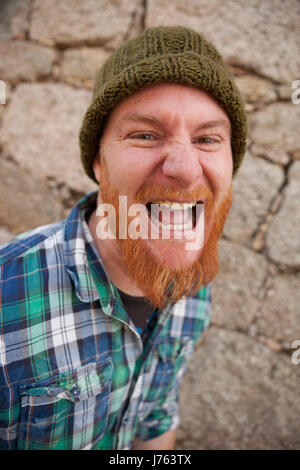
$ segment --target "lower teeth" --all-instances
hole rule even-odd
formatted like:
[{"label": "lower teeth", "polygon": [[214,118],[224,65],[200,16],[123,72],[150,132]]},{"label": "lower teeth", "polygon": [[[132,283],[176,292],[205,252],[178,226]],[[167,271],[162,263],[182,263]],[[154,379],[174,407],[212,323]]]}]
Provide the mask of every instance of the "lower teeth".
[{"label": "lower teeth", "polygon": [[159,227],[163,229],[172,230],[177,230],[192,229],[192,224],[175,225],[167,224],[165,225],[160,222],[159,223]]}]

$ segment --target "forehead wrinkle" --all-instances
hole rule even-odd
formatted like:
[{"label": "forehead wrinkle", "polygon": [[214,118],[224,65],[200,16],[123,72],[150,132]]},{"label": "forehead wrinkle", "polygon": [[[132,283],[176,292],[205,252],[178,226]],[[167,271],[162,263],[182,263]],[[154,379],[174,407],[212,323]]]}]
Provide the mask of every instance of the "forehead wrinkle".
[{"label": "forehead wrinkle", "polygon": [[163,124],[162,120],[152,115],[147,115],[136,113],[128,113],[124,115],[124,116],[119,122],[119,129],[121,129],[123,124],[129,123],[132,122],[142,122],[158,126],[162,126]]},{"label": "forehead wrinkle", "polygon": [[231,126],[230,121],[228,121],[224,119],[219,119],[217,120],[213,120],[207,121],[197,126],[196,130],[201,130],[213,128],[222,127],[231,132]]},{"label": "forehead wrinkle", "polygon": [[[136,113],[127,113],[119,122],[118,130],[120,131],[124,124],[132,122],[138,122],[151,124],[160,127],[170,127],[174,128],[179,119],[175,117],[173,118],[169,115],[165,115],[160,119],[152,115],[148,115]],[[196,126],[195,131],[204,130],[213,128],[222,127],[231,132],[231,128],[230,121],[223,119],[219,119],[215,120],[211,120],[205,121]]]}]

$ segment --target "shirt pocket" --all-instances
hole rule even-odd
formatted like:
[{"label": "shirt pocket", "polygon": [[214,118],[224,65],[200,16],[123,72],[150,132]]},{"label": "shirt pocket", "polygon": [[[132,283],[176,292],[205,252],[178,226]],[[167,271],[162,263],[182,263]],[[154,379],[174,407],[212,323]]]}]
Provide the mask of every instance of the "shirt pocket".
[{"label": "shirt pocket", "polygon": [[21,404],[21,417],[18,432],[18,449],[44,450],[48,449],[63,450],[89,448],[103,437],[106,430],[110,411],[111,386],[114,368],[111,359],[107,359],[98,363],[90,363],[71,372],[60,374],[39,382],[27,384],[20,386]]}]

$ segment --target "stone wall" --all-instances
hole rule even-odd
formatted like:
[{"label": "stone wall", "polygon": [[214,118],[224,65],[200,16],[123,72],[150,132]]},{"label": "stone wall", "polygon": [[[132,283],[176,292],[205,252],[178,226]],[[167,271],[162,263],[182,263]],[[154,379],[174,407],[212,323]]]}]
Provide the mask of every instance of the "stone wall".
[{"label": "stone wall", "polygon": [[90,101],[95,71],[113,49],[148,26],[161,25],[186,25],[202,31],[219,49],[232,69],[246,102],[250,130],[246,158],[234,182],[234,196],[232,208],[220,245],[220,271],[212,287],[213,305],[211,326],[198,346],[181,388],[181,424],[178,434],[178,449],[291,449],[300,447],[300,405],[299,400],[300,366],[291,362],[293,340],[300,340],[300,160],[300,143],[299,138],[300,104],[292,104],[292,82],[300,79],[300,4],[298,0],[156,0],[87,0],[2,0],[0,7],[0,79],[6,83],[6,104],[0,104],[0,243],[27,229],[61,219],[84,193],[97,188],[83,173],[79,160],[78,132],[84,112]]}]

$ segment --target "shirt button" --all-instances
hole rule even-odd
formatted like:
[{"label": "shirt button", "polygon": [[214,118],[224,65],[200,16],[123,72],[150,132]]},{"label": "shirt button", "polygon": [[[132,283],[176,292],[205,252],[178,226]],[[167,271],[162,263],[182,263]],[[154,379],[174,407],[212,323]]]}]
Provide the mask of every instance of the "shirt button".
[{"label": "shirt button", "polygon": [[74,398],[78,398],[80,395],[81,390],[80,389],[78,386],[74,386],[71,390],[71,394],[72,394]]},{"label": "shirt button", "polygon": [[129,419],[128,418],[124,418],[123,421],[123,422],[125,425],[128,424]]}]

